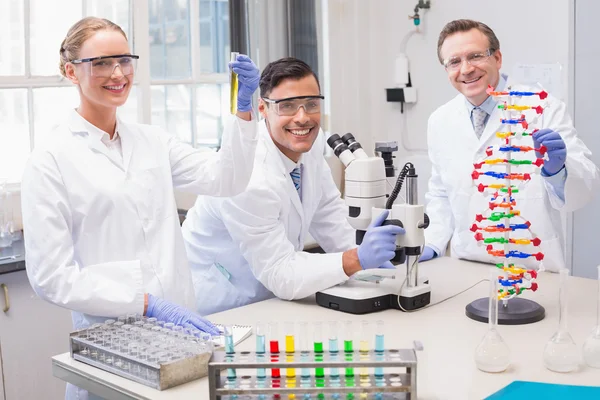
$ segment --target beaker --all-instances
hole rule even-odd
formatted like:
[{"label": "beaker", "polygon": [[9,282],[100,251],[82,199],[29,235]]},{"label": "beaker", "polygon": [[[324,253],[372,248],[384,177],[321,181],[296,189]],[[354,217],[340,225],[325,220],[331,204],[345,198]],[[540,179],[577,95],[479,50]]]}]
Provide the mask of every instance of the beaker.
[{"label": "beaker", "polygon": [[475,360],[477,368],[485,372],[496,373],[505,371],[510,364],[510,350],[507,344],[503,339],[498,331],[498,282],[497,269],[493,266],[490,272],[489,310],[488,311],[488,330],[480,343],[477,347],[475,353]]},{"label": "beaker", "polygon": [[597,317],[596,325],[585,342],[583,348],[583,356],[585,361],[588,366],[595,368],[600,368],[600,266],[598,266],[598,272]]},{"label": "beaker", "polygon": [[577,369],[579,362],[579,355],[577,347],[567,328],[567,312],[568,282],[569,270],[565,269],[561,269],[559,273],[560,275],[559,302],[559,325],[558,330],[551,338],[545,346],[543,357],[546,368],[552,371],[559,372],[571,372]]}]

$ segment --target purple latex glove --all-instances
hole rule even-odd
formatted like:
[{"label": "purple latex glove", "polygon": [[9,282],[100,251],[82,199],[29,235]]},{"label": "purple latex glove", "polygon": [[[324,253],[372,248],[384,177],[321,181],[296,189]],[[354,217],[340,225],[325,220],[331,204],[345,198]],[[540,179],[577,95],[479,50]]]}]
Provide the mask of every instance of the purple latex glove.
[{"label": "purple latex glove", "polygon": [[[554,175],[560,171],[565,165],[567,154],[566,145],[559,133],[550,129],[543,129],[534,133],[533,136],[534,147],[539,148],[541,144],[547,148],[548,160],[545,161],[541,171],[546,175],[550,176]],[[541,154],[536,151],[536,155],[541,158]]]},{"label": "purple latex glove", "polygon": [[175,304],[154,296],[148,292],[148,306],[146,312],[146,316],[150,317],[154,317],[162,321],[175,323],[173,324],[187,327],[191,327],[213,335],[219,335],[219,330],[211,322],[184,308]]},{"label": "purple latex glove", "polygon": [[395,225],[391,225],[381,226],[389,214],[389,210],[385,210],[370,224],[368,228],[361,244],[358,248],[357,252],[360,264],[362,269],[383,268],[390,268],[391,263],[387,264],[395,255],[396,243],[396,235],[405,233],[404,229]]},{"label": "purple latex glove", "polygon": [[237,107],[238,111],[246,112],[252,110],[252,96],[258,87],[260,78],[260,71],[254,63],[247,55],[240,54],[236,57],[236,61],[230,62],[229,65],[230,69],[238,75],[238,86]]},{"label": "purple latex glove", "polygon": [[437,257],[437,253],[431,248],[427,246],[425,246],[421,255],[419,259],[419,262],[422,262],[430,260],[436,257]]}]

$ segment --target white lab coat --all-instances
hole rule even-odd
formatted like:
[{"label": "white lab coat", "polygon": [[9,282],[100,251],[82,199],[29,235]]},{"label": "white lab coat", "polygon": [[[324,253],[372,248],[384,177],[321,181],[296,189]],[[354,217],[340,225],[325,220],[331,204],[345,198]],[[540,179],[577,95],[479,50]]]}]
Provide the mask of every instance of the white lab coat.
[{"label": "white lab coat", "polygon": [[231,117],[224,132],[221,150],[217,153],[197,151],[157,127],[119,122],[119,135],[122,143],[123,161],[113,156],[99,138],[88,133],[81,116],[73,111],[68,121],[51,133],[51,143],[33,152],[24,173],[22,184],[22,207],[25,237],[27,273],[32,287],[41,298],[72,311],[74,328],[78,329],[97,321],[130,313],[143,313],[144,293],[150,293],[193,310],[194,299],[190,273],[180,229],[173,188],[200,194],[207,193],[217,196],[235,195],[244,190],[250,178],[256,146],[256,122]]},{"label": "white lab coat", "polygon": [[[425,231],[426,243],[444,252],[448,242],[452,238],[451,255],[458,258],[494,263],[500,259],[488,256],[484,245],[478,245],[470,228],[473,223],[484,225],[486,221],[479,223],[475,221],[476,214],[484,214],[488,208],[489,195],[478,192],[475,186],[482,181],[472,181],[473,163],[483,160],[487,146],[502,144],[501,140],[495,136],[495,132],[508,130],[500,122],[502,112],[497,107],[490,117],[481,138],[477,139],[473,129],[464,96],[460,94],[436,110],[430,117],[428,123],[428,142],[429,154],[432,164],[432,174],[426,196],[428,213],[431,223]],[[523,217],[531,222],[531,229],[541,240],[541,247],[519,246],[513,249],[533,253],[541,250],[545,255],[543,265],[545,269],[555,271],[565,266],[565,258],[563,253],[564,231],[561,212],[578,210],[589,201],[598,178],[598,169],[589,159],[590,151],[578,137],[563,102],[549,95],[543,115],[532,127],[553,129],[559,133],[565,142],[567,149],[566,171],[567,175],[563,202],[546,179],[539,174],[532,175],[532,180],[513,196]],[[511,259],[510,261],[531,267],[538,264],[534,259]],[[538,96],[522,98],[521,104],[537,105],[541,103]],[[533,146],[532,139],[529,137],[513,141],[515,145]],[[513,172],[530,172],[533,166],[513,168]],[[540,91],[536,88],[513,85],[513,90],[524,90]],[[522,231],[516,231],[510,237],[529,237]],[[535,111],[525,111],[528,119],[534,116]],[[525,153],[522,158],[531,159],[533,153]],[[497,180],[492,181],[484,179],[484,183],[501,183]],[[502,158],[502,153],[497,152],[495,158]],[[510,223],[523,223],[517,219]],[[518,158],[520,153],[512,153]],[[520,125],[515,131],[521,131]],[[503,211],[497,208],[493,211]]]},{"label": "white lab coat", "polygon": [[[303,155],[302,190],[302,202],[284,165],[281,153],[274,144],[263,120],[259,125],[259,141],[252,178],[245,192],[232,198],[222,199],[200,196],[188,214],[183,226],[183,234],[192,269],[198,312],[208,314],[244,305],[275,296],[288,300],[302,298],[349,279],[342,268],[342,252],[355,247],[355,232],[346,220],[347,209],[334,182],[329,168],[323,156],[324,136],[321,131],[311,150]],[[302,251],[308,232],[328,254],[313,254]]]}]

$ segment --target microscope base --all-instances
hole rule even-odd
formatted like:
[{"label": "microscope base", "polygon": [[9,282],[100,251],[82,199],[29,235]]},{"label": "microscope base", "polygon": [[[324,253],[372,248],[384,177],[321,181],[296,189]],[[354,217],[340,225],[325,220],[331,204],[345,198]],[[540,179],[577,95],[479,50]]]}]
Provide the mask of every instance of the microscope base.
[{"label": "microscope base", "polygon": [[[365,314],[390,309],[396,309],[400,310],[398,303],[398,289],[397,281],[393,279],[386,279],[377,283],[354,280],[347,281],[346,283],[316,293],[316,301],[318,305],[327,308],[353,314]],[[400,304],[404,310],[414,310],[425,306],[430,303],[431,291],[430,286],[427,282],[416,287],[407,288],[403,288],[400,298]],[[393,282],[385,282],[389,280]]]},{"label": "microscope base", "polygon": [[[499,301],[498,308],[498,325],[518,325],[534,323],[544,319],[545,315],[545,308],[533,301],[523,298],[517,297],[508,301],[507,307],[503,306],[502,301]],[[488,323],[489,300],[487,297],[475,300],[466,306],[466,315],[470,318],[477,321]]]}]

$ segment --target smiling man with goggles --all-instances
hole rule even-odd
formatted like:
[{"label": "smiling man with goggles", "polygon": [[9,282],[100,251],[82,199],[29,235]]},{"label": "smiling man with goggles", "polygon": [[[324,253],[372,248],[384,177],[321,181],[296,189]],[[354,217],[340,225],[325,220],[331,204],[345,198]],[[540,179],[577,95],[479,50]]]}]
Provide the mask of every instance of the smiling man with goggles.
[{"label": "smiling man with goggles", "polygon": [[96,57],[73,60],[71,62],[72,64],[79,65],[88,64],[90,69],[90,75],[96,77],[110,77],[114,72],[116,67],[118,66],[124,76],[132,75],[135,71],[139,57],[138,55],[125,54],[121,55],[103,56]]},{"label": "smiling man with goggles", "polygon": [[281,99],[276,99],[262,98],[265,102],[269,104],[277,115],[282,116],[294,116],[302,106],[307,114],[315,114],[320,112],[324,98],[324,96],[320,95],[318,96],[300,96]]}]

